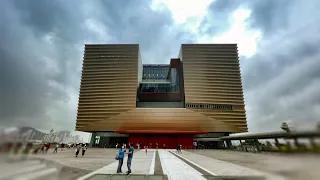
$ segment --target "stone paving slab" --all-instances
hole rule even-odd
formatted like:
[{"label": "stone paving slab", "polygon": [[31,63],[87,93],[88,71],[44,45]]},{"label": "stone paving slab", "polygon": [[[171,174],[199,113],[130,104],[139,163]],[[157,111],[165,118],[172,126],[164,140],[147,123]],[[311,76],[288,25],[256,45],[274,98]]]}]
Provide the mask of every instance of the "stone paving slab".
[{"label": "stone paving slab", "polygon": [[[132,173],[130,174],[146,174],[144,175],[150,174],[154,174],[154,165],[155,151],[151,150],[149,150],[146,154],[145,152],[141,150],[142,151],[136,151],[133,156],[131,167],[132,169]],[[97,170],[82,177],[77,180],[84,180],[97,174],[116,174],[117,169],[118,165],[118,161],[114,160],[114,162]],[[127,170],[126,161],[127,163],[127,154],[124,159],[124,163],[122,169],[122,170],[124,174]]]},{"label": "stone paving slab", "polygon": [[236,151],[224,150],[201,150],[186,150],[186,151],[209,157],[223,161],[228,162],[260,171],[275,174],[286,177],[291,180],[319,179],[320,179],[320,171],[318,170],[320,166],[320,154],[289,154],[267,153],[256,153]]},{"label": "stone paving slab", "polygon": [[121,175],[115,174],[117,175],[111,174],[98,174],[89,178],[88,180],[107,180],[105,179],[112,180],[167,180],[167,177],[162,175],[127,175]]},{"label": "stone paving slab", "polygon": [[[190,161],[194,162],[218,177],[220,171],[223,177],[229,172],[226,169],[230,168],[229,164],[237,165],[243,168],[250,169],[250,172],[255,169],[255,171],[261,174],[269,173],[278,175],[272,179],[278,178],[278,176],[283,176],[289,179],[299,180],[302,179],[318,179],[320,171],[317,170],[320,163],[319,156],[286,156],[268,155],[257,153],[250,153],[229,151],[209,150],[184,150],[182,156]],[[66,167],[66,166],[81,169],[85,172],[94,171],[98,169],[103,168],[116,162],[114,158],[118,151],[117,149],[88,148],[88,149],[84,157],[77,157],[76,159],[74,149],[66,149],[55,154],[50,151],[46,154],[31,155],[30,157],[35,157],[56,162]],[[163,168],[161,160],[158,153],[158,160],[154,160],[154,154],[155,150],[149,149],[146,155],[144,150],[135,150],[135,155],[132,164],[133,169],[137,167],[141,168],[141,172],[147,175],[155,171],[155,168],[152,164],[156,161],[155,164],[161,164],[160,168]],[[197,161],[204,162],[208,161],[215,162],[219,161],[223,164],[227,164],[228,168],[221,168],[222,170],[216,167],[212,167],[207,165],[202,165]],[[199,159],[197,156],[194,161],[193,156],[187,157],[186,158],[187,152],[204,156],[206,158]],[[137,159],[136,155],[140,154],[143,155],[141,160]],[[123,167],[126,171],[126,161],[125,159]],[[117,164],[115,166],[111,174],[115,173]],[[236,169],[235,171],[238,177],[240,172]],[[246,171],[242,174],[252,174]],[[159,149],[158,152],[162,151],[168,151]],[[149,159],[149,160],[143,159],[143,157]],[[146,164],[145,161],[151,161]],[[175,153],[174,149],[170,150]],[[140,164],[144,164],[141,167]]]},{"label": "stone paving slab", "polygon": [[[252,169],[241,166],[223,161],[204,156],[193,153],[186,151],[181,151],[184,153],[176,155],[195,165],[196,166],[201,168],[213,175],[218,176],[249,176],[262,177],[266,177],[266,179],[274,180],[278,179],[280,180],[284,180],[285,178],[271,174],[269,174]],[[172,152],[175,153],[175,151]]]},{"label": "stone paving slab", "polygon": [[51,152],[49,149],[48,153],[44,154],[35,154],[30,155],[30,158],[37,158],[44,159],[57,162],[58,163],[65,166],[77,168],[87,170],[93,171],[103,167],[114,162],[114,158],[118,151],[117,149],[108,149],[88,148],[84,156],[82,157],[81,155],[77,157],[75,157],[75,149],[70,148],[72,149],[64,149],[63,151],[59,150],[57,154],[52,153],[53,149]]},{"label": "stone paving slab", "polygon": [[26,180],[31,179],[35,180],[40,178],[41,179],[46,179],[50,180],[50,178],[53,178],[58,179],[58,168],[54,167],[50,167],[45,163],[39,160],[19,160],[21,161],[7,162],[5,161],[1,162],[0,167],[0,180]]},{"label": "stone paving slab", "polygon": [[193,168],[188,165],[173,155],[167,150],[158,150],[163,171],[164,174],[167,175],[169,180],[181,180],[179,179],[188,180],[205,180],[201,173],[200,173]]}]

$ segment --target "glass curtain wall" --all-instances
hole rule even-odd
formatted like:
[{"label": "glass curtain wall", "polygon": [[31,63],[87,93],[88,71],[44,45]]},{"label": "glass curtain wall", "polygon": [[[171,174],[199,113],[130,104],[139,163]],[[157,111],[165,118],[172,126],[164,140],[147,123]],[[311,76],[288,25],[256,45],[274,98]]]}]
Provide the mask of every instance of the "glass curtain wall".
[{"label": "glass curtain wall", "polygon": [[176,68],[172,68],[170,74],[170,80],[167,79],[168,74],[169,66],[160,65],[160,66],[155,65],[155,66],[149,65],[151,66],[144,66],[143,69],[143,75],[142,79],[143,83],[142,83],[140,88],[140,92],[179,92],[179,78],[178,71]]},{"label": "glass curtain wall", "polygon": [[171,88],[170,92],[179,92],[179,76],[177,68],[172,68],[170,74],[171,72],[170,78],[171,84]]},{"label": "glass curtain wall", "polygon": [[143,81],[148,82],[146,81],[152,82],[156,82],[160,80],[165,81],[167,80],[167,78],[169,66],[147,66],[143,68]]},{"label": "glass curtain wall", "polygon": [[171,88],[170,84],[165,84],[151,83],[153,84],[149,83],[151,84],[145,83],[147,84],[141,84],[141,92],[170,92],[170,88]]}]

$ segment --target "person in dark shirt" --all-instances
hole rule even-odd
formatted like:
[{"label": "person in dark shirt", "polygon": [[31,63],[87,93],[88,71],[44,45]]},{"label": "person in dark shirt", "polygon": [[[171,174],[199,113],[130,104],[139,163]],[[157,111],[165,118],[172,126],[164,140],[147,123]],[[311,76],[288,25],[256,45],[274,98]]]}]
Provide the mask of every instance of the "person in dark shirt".
[{"label": "person in dark shirt", "polygon": [[82,157],[83,157],[87,149],[87,147],[85,143],[82,147]]},{"label": "person in dark shirt", "polygon": [[77,158],[80,151],[80,147],[81,149],[80,144],[77,144],[76,147],[76,154],[75,154]]},{"label": "person in dark shirt", "polygon": [[181,145],[177,144],[176,148],[177,152],[178,153],[182,153],[181,150]]},{"label": "person in dark shirt", "polygon": [[128,154],[127,164],[128,172],[127,170],[127,175],[131,173],[131,164],[133,156],[134,150],[134,148],[132,144],[130,142],[129,145],[129,152],[125,153]]}]

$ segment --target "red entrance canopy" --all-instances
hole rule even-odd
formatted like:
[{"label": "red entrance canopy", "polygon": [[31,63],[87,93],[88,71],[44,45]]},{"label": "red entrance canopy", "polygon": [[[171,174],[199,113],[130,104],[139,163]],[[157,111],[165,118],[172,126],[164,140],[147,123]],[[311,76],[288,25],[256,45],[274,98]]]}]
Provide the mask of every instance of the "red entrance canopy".
[{"label": "red entrance canopy", "polygon": [[206,134],[209,132],[192,131],[178,131],[162,130],[116,130],[115,133],[122,134],[131,134],[135,133],[144,134]]}]

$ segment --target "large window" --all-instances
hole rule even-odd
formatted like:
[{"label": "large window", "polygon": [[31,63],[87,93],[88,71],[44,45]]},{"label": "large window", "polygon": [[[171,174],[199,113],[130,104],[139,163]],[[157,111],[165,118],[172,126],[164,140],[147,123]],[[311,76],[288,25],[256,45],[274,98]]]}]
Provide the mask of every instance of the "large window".
[{"label": "large window", "polygon": [[177,68],[171,68],[170,75],[171,88],[171,92],[179,92],[179,76]]},{"label": "large window", "polygon": [[143,69],[143,79],[149,81],[147,80],[152,80],[167,79],[169,66],[156,66],[149,65],[151,66],[144,66]]},{"label": "large window", "polygon": [[170,92],[170,86],[171,88],[170,84],[159,84],[151,83],[153,84],[149,83],[151,84],[143,83],[145,84],[141,84],[141,92]]},{"label": "large window", "polygon": [[140,88],[140,92],[179,92],[179,78],[178,71],[176,68],[172,68],[170,72],[170,79],[168,79],[168,77],[169,65],[144,65],[143,68],[143,74],[142,83]]}]

